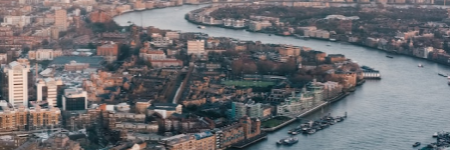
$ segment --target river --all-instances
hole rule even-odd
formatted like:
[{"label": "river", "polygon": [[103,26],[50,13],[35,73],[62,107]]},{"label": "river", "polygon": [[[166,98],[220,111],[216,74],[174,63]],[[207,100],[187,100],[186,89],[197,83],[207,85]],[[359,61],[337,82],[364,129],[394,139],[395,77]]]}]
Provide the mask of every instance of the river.
[{"label": "river", "polygon": [[[376,149],[387,150],[406,150],[413,149],[411,145],[415,142],[429,143],[435,141],[430,137],[434,132],[443,130],[450,131],[450,120],[447,116],[450,112],[450,88],[447,84],[447,79],[437,75],[437,72],[450,73],[449,67],[424,60],[405,56],[396,56],[392,59],[387,58],[385,52],[351,45],[312,40],[305,41],[290,37],[270,36],[259,33],[252,33],[241,30],[234,30],[215,27],[208,27],[199,30],[197,26],[186,21],[183,16],[190,11],[202,7],[194,5],[183,6],[129,13],[115,17],[115,21],[121,25],[127,25],[129,20],[137,25],[154,26],[163,29],[179,30],[183,32],[203,32],[213,36],[220,36],[279,44],[291,44],[299,46],[305,46],[328,53],[334,53],[343,54],[362,65],[366,65],[380,70],[383,80],[375,81],[368,81],[349,96],[305,118],[304,120],[315,119],[323,114],[342,115],[348,111],[348,118],[343,122],[309,136],[299,135],[299,143],[289,147],[275,146],[276,141],[287,136],[287,131],[300,123],[294,123],[290,126],[269,134],[268,139],[248,147],[247,150],[292,150],[296,149],[307,150],[372,150]],[[424,68],[417,68],[418,63],[424,64]]]}]

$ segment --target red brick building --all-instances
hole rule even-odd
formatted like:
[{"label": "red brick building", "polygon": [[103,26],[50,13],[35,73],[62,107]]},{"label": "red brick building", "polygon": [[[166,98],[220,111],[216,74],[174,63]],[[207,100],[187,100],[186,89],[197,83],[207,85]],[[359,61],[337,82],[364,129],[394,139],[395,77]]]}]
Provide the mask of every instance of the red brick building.
[{"label": "red brick building", "polygon": [[111,21],[112,17],[105,12],[106,11],[96,10],[98,11],[93,11],[95,12],[90,13],[89,17],[91,21],[91,22],[96,23],[96,22],[103,23]]},{"label": "red brick building", "polygon": [[117,60],[118,52],[118,44],[114,43],[108,43],[110,44],[105,44],[97,47],[97,55],[101,56],[105,56],[105,59],[109,62],[111,62]]},{"label": "red brick building", "polygon": [[163,59],[159,60],[150,60],[150,61],[152,65],[152,67],[157,68],[174,67],[180,67],[184,64],[183,63],[181,60],[173,59]]}]

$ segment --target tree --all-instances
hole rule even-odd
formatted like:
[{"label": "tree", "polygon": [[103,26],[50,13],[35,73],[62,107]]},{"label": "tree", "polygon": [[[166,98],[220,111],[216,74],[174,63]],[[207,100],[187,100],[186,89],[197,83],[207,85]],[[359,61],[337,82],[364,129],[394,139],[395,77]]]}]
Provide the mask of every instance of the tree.
[{"label": "tree", "polygon": [[444,41],[443,44],[443,49],[448,53],[450,53],[450,46],[448,45],[448,41]]},{"label": "tree", "polygon": [[96,49],[96,47],[93,43],[89,42],[87,47],[89,48],[87,49]]},{"label": "tree", "polygon": [[24,55],[28,54],[28,53],[30,49],[28,46],[22,46],[22,53],[21,51],[22,55]]},{"label": "tree", "polygon": [[46,39],[45,38],[42,42],[42,45],[48,45],[49,43],[50,42]]},{"label": "tree", "polygon": [[147,60],[146,65],[148,68],[152,68],[152,64],[149,60],[148,62]]},{"label": "tree", "polygon": [[275,65],[274,62],[270,61],[259,61],[257,64],[258,72],[261,74],[269,74],[269,72],[273,72],[274,70]]},{"label": "tree", "polygon": [[121,44],[119,48],[119,55],[118,59],[119,61],[124,60],[129,57],[131,56],[130,50],[131,50],[130,46],[126,44]]},{"label": "tree", "polygon": [[280,74],[281,75],[287,75],[295,72],[297,68],[297,66],[296,61],[292,58],[290,58],[290,59],[279,67],[278,71]]}]

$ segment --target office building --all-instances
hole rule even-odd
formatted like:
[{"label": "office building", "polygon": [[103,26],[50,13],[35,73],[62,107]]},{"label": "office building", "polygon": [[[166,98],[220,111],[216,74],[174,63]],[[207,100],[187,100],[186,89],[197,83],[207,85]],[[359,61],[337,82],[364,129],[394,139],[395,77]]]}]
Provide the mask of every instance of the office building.
[{"label": "office building", "polygon": [[88,103],[87,96],[87,92],[83,90],[80,88],[74,88],[70,89],[66,89],[64,90],[64,94],[62,100],[62,109],[65,110],[69,111],[74,110],[83,110],[87,109]]},{"label": "office building", "polygon": [[59,92],[63,87],[63,81],[60,79],[56,80],[53,78],[44,78],[46,79],[41,79],[36,83],[37,95],[37,101],[47,101],[48,105],[51,106],[57,107],[58,105],[57,97]]},{"label": "office building", "polygon": [[29,78],[30,68],[29,64],[25,61],[21,63],[17,61],[14,61],[3,67],[2,80],[1,82],[2,86],[2,97],[6,100],[13,105],[24,105],[26,108],[28,105],[28,94],[29,84],[28,86]]}]

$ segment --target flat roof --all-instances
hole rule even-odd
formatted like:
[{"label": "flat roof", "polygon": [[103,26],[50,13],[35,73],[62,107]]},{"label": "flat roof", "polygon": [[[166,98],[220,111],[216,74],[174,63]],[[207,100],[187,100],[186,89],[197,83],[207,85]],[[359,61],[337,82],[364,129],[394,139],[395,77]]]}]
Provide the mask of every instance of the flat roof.
[{"label": "flat roof", "polygon": [[78,56],[60,56],[62,57],[57,57],[48,65],[60,65],[69,64],[71,60],[72,61],[76,61],[78,63],[88,63],[90,68],[94,68],[101,67],[101,62],[105,61],[103,57],[96,56],[92,57]]}]

